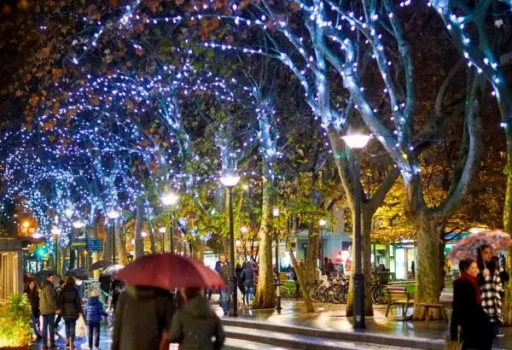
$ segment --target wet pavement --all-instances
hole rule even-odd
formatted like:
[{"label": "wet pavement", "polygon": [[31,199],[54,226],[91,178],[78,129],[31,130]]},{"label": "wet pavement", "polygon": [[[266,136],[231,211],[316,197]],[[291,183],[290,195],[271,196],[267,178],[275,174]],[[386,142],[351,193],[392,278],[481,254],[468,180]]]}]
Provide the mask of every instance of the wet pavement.
[{"label": "wet pavement", "polygon": [[[337,305],[325,303],[315,303],[315,313],[307,313],[303,302],[295,299],[282,301],[283,309],[279,315],[274,309],[254,310],[239,309],[239,318],[247,320],[263,321],[278,325],[309,327],[326,330],[334,330],[353,331],[352,318],[346,317],[344,305]],[[415,321],[397,321],[397,310],[391,310],[388,318],[385,317],[386,306],[374,306],[375,315],[366,319],[367,328],[366,332],[381,334],[396,337],[439,339],[445,339],[448,326],[446,322],[440,321],[421,322]],[[496,339],[495,347],[499,349],[512,349],[512,328],[503,328],[506,337]],[[106,324],[102,324],[101,331],[101,340],[99,349],[108,350],[111,346],[111,334]],[[88,349],[87,338],[77,338],[75,343],[77,349]],[[63,337],[56,341],[58,349],[65,350],[65,338]],[[218,305],[214,305],[214,309],[221,318],[222,310]],[[32,350],[42,349],[42,343],[38,342],[33,346]],[[64,327],[62,326],[58,332],[64,336]],[[409,314],[413,313],[411,308]]]},{"label": "wet pavement", "polygon": [[[292,300],[286,300],[282,302],[282,310],[279,315],[274,309],[254,310],[239,310],[239,317],[244,319],[267,322],[278,325],[309,327],[327,330],[334,330],[353,331],[352,317],[346,317],[345,309],[345,305],[337,305],[325,303],[314,303],[316,313],[307,313],[303,301]],[[367,332],[397,337],[439,339],[446,339],[448,324],[443,321],[432,321],[428,322],[420,321],[399,321],[397,315],[397,309],[391,309],[388,319],[385,316],[386,305],[376,305],[374,308],[374,317],[366,317]],[[495,342],[495,347],[501,349],[512,349],[512,328],[505,327],[501,329],[505,335],[503,338],[497,338]],[[408,315],[412,315],[412,308],[408,311]]]}]

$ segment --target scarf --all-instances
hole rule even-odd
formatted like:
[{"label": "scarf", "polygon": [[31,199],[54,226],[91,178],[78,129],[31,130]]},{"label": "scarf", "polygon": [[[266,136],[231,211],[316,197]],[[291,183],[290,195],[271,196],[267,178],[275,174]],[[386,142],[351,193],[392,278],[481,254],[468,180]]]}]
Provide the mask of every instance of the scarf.
[{"label": "scarf", "polygon": [[461,279],[469,281],[472,285],[476,295],[476,302],[477,304],[481,304],[481,291],[479,286],[478,286],[476,277],[474,277],[465,272],[463,272],[461,276]]}]

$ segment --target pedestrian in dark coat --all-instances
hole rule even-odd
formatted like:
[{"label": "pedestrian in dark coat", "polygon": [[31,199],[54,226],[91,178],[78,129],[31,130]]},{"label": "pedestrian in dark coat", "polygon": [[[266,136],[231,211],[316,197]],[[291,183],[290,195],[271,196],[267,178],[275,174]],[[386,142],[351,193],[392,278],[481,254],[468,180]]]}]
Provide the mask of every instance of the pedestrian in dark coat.
[{"label": "pedestrian in dark coat", "polygon": [[167,337],[166,333],[170,326],[175,309],[174,301],[172,294],[165,290],[151,287],[127,286],[121,294],[117,303],[114,324],[112,350],[146,350],[159,349],[161,342],[166,342]]},{"label": "pedestrian in dark coat", "polygon": [[241,276],[242,270],[243,270],[241,265],[238,263],[236,266],[235,270],[237,281],[237,286],[240,290],[243,296],[245,296],[244,280],[243,279]]},{"label": "pedestrian in dark coat", "polygon": [[255,287],[254,278],[254,271],[253,267],[252,262],[246,262],[244,268],[241,273],[241,280],[242,278],[244,282],[245,292],[246,292],[244,296],[244,304],[248,305],[250,301],[250,300],[254,294],[254,285]]},{"label": "pedestrian in dark coat", "polygon": [[99,293],[97,290],[93,290],[85,308],[85,317],[88,328],[88,341],[89,349],[92,349],[93,345],[93,338],[94,340],[95,348],[98,349],[100,340],[100,324],[102,316],[107,317],[108,315],[104,310],[102,304],[99,299]]},{"label": "pedestrian in dark coat", "polygon": [[[56,300],[60,299],[59,298],[65,283],[65,281],[61,279],[60,281],[59,279],[59,284],[57,288],[56,289]],[[55,325],[54,327],[58,336],[60,337],[59,333],[58,332],[58,326],[62,318],[62,315],[58,314],[55,321]]]},{"label": "pedestrian in dark coat", "polygon": [[457,340],[458,336],[457,331],[459,325],[462,329],[462,349],[491,350],[494,337],[493,327],[487,314],[482,307],[482,297],[480,289],[477,282],[477,273],[478,275],[477,263],[473,260],[464,260],[459,263],[460,276],[454,283],[454,295],[450,331],[450,336],[451,340]]},{"label": "pedestrian in dark coat", "polygon": [[181,292],[185,302],[183,308],[177,311],[173,318],[171,327],[168,336],[168,343],[180,343],[180,350],[218,350],[222,348],[225,340],[225,335],[219,318],[211,308],[207,299],[203,296],[203,292],[201,288],[187,288]]},{"label": "pedestrian in dark coat", "polygon": [[40,316],[39,301],[39,293],[35,281],[31,280],[26,286],[23,292],[29,300],[31,307],[31,317],[32,325],[34,332],[38,339],[43,339],[40,333],[39,320]]},{"label": "pedestrian in dark coat", "polygon": [[58,299],[58,305],[65,323],[66,335],[66,344],[69,344],[71,349],[75,349],[74,342],[75,338],[76,322],[77,320],[83,313],[79,291],[76,285],[75,279],[72,277],[68,277]]}]

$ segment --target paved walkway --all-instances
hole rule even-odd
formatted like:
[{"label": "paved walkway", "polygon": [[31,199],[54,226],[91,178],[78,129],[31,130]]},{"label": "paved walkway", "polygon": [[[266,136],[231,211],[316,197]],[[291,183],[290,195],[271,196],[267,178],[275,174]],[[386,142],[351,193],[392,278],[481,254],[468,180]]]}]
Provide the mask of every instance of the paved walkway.
[{"label": "paved walkway", "polygon": [[[242,310],[238,313],[240,318],[268,322],[279,325],[284,325],[288,326],[293,325],[330,330],[354,331],[353,328],[352,318],[346,318],[345,305],[337,305],[325,303],[315,303],[315,313],[307,313],[303,302],[295,300],[287,300],[282,303],[283,309],[279,315],[274,309],[258,310]],[[391,336],[412,338],[413,337],[436,339],[446,339],[448,324],[443,321],[432,321],[428,322],[416,321],[401,321],[397,320],[396,310],[391,310],[388,318],[385,317],[386,306],[374,306],[374,317],[367,317],[366,322],[367,327],[366,332],[375,333]],[[496,339],[495,347],[501,349],[512,349],[512,328],[503,328],[506,337]]]}]

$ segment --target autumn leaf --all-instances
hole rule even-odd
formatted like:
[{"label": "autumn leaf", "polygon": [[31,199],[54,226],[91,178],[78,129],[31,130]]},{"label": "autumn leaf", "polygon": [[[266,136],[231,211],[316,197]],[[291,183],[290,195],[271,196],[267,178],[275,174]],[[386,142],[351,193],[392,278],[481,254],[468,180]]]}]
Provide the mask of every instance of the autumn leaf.
[{"label": "autumn leaf", "polygon": [[29,104],[34,107],[36,106],[39,100],[39,97],[35,95],[33,96],[29,99]]}]

